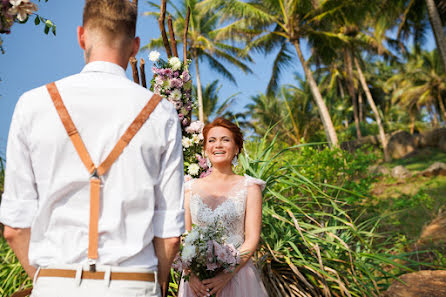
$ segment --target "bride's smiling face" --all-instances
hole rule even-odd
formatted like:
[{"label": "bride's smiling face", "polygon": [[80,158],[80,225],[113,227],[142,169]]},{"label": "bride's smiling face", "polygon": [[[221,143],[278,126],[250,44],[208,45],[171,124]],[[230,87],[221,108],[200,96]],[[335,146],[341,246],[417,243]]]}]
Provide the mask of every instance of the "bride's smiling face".
[{"label": "bride's smiling face", "polygon": [[238,154],[239,150],[236,144],[232,133],[229,129],[222,127],[217,126],[210,129],[207,136],[205,152],[211,162],[214,166],[218,164],[224,164],[226,163],[230,165],[232,160],[234,156]]}]

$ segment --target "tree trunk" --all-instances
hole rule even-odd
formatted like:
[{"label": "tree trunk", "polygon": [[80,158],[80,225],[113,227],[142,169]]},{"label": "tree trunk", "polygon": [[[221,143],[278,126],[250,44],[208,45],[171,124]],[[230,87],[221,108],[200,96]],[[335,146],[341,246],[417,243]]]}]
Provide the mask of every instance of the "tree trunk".
[{"label": "tree trunk", "polygon": [[410,133],[413,134],[414,134],[415,124],[416,114],[415,116],[415,111],[411,110],[409,111],[410,121]]},{"label": "tree trunk", "polygon": [[364,122],[365,121],[364,106],[363,97],[361,92],[359,92],[358,95],[359,114],[359,118],[360,122]]},{"label": "tree trunk", "polygon": [[310,68],[304,58],[302,52],[300,48],[300,43],[297,39],[294,43],[298,56],[302,65],[314,99],[318,107],[318,110],[323,124],[327,139],[331,147],[338,147],[338,140],[336,132],[326,105],[323,99],[319,89],[314,78]]},{"label": "tree trunk", "polygon": [[434,0],[426,0],[426,4],[428,12],[429,18],[433,31],[440,56],[443,63],[443,68],[446,72],[446,37],[443,30],[443,26],[440,17]]},{"label": "tree trunk", "polygon": [[437,96],[437,99],[443,116],[443,120],[446,124],[446,109],[443,101],[443,97],[442,99],[440,92]]},{"label": "tree trunk", "polygon": [[345,65],[347,76],[346,78],[348,90],[352,101],[354,118],[355,125],[357,138],[359,138],[362,136],[361,133],[359,119],[358,110],[358,106],[356,97],[356,93],[354,88],[353,77],[353,72],[352,59],[351,52],[349,48],[344,48],[344,55]]},{"label": "tree trunk", "polygon": [[202,94],[202,90],[200,77],[199,72],[198,59],[196,55],[194,55],[195,64],[196,70],[197,88],[198,106],[199,113],[198,114],[198,120],[204,123],[203,101]]},{"label": "tree trunk", "polygon": [[384,154],[384,158],[385,162],[390,161],[390,156],[388,150],[388,146],[387,148],[388,142],[385,133],[383,124],[378,110],[372,96],[364,75],[361,68],[357,58],[355,56],[354,58],[355,66],[356,66],[359,76],[360,81],[363,89],[366,95],[367,100],[375,116],[375,119],[379,129],[379,134]]}]

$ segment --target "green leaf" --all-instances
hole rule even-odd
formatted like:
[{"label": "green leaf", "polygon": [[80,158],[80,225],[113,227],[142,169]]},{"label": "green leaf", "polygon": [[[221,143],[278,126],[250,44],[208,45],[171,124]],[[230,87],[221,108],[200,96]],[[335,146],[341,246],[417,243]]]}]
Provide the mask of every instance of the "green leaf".
[{"label": "green leaf", "polygon": [[56,35],[56,25],[53,25],[52,28],[52,32],[55,37]]},{"label": "green leaf", "polygon": [[44,32],[46,34],[48,34],[50,29],[50,27],[46,26],[45,25]]},{"label": "green leaf", "polygon": [[39,16],[36,16],[34,21],[35,25],[39,25],[40,24],[40,20]]}]

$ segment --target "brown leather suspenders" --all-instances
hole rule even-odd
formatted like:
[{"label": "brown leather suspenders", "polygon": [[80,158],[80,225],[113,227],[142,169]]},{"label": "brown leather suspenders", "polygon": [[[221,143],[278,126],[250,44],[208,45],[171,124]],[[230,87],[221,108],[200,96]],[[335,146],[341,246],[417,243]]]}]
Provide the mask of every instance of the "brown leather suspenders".
[{"label": "brown leather suspenders", "polygon": [[81,160],[90,174],[90,209],[89,232],[88,260],[90,267],[90,271],[96,271],[96,261],[98,257],[98,226],[100,202],[100,191],[101,181],[99,177],[105,174],[110,168],[113,163],[119,156],[134,136],[139,130],[162,99],[161,96],[154,94],[125,132],[105,160],[98,166],[93,163],[89,154],[70,116],[65,106],[54,82],[46,86],[61,120]]}]

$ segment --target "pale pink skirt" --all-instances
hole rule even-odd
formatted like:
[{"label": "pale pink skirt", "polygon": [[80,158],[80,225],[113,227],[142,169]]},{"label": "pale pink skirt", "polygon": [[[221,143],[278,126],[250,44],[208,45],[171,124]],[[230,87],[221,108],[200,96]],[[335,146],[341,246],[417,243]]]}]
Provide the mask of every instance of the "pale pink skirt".
[{"label": "pale pink skirt", "polygon": [[[231,280],[222,291],[220,297],[267,297],[268,295],[255,267],[250,259]],[[188,282],[182,279],[179,286],[178,297],[195,297],[195,296],[189,286]]]}]

